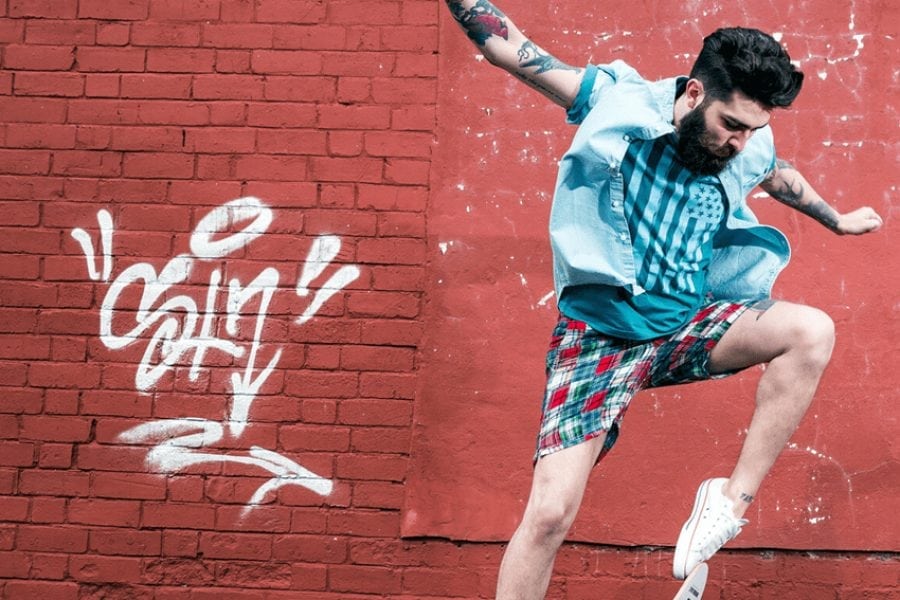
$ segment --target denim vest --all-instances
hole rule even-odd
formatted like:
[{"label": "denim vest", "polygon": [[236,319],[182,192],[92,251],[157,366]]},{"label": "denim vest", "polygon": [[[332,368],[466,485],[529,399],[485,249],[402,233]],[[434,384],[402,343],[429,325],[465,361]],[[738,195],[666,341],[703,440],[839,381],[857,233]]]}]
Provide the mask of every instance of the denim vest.
[{"label": "denim vest", "polygon": [[[569,149],[561,160],[550,218],[550,237],[554,260],[554,282],[558,299],[566,287],[583,284],[599,284],[625,288],[635,295],[644,292],[637,283],[630,236],[624,212],[624,184],[620,164],[632,139],[652,139],[675,131],[672,123],[676,89],[676,77],[650,83],[621,60],[598,67],[589,65],[580,91],[568,113],[570,123],[580,124]],[[712,299],[756,300],[768,297],[778,273],[786,266],[791,253],[787,240],[777,229],[760,224],[746,203],[746,197],[775,166],[775,151],[771,129],[767,126],[753,134],[744,148],[719,175],[727,199],[727,217],[714,242],[713,258],[707,274],[707,295]]]}]

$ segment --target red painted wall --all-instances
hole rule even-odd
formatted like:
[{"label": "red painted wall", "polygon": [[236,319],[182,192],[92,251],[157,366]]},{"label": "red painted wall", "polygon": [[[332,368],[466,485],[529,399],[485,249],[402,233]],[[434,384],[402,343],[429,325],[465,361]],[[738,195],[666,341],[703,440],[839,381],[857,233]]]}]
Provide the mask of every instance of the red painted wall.
[{"label": "red painted wall", "polygon": [[[505,536],[519,516],[540,392],[539,364],[552,314],[545,226],[554,161],[569,139],[558,110],[482,63],[437,2],[306,0],[0,0],[0,597],[7,599],[490,598]],[[816,56],[811,89],[796,113],[779,115],[779,132],[843,206],[864,196],[887,217],[886,231],[870,241],[834,240],[798,218],[766,210],[799,243],[784,292],[837,310],[843,346],[820,415],[786,466],[786,475],[818,469],[831,517],[834,533],[775,551],[754,548],[724,552],[713,568],[710,598],[892,598],[899,584],[898,528],[870,508],[897,513],[896,378],[886,360],[895,344],[896,258],[889,252],[896,155],[896,8],[891,2],[806,3],[777,9],[753,3],[750,16],[782,31],[798,57]],[[745,15],[696,4],[689,17],[662,3],[610,5],[601,15],[591,2],[538,10],[516,0],[504,6],[529,33],[571,62],[625,54],[658,76],[685,65],[683,37]],[[587,514],[560,556],[550,595],[555,598],[658,598],[672,592],[668,550],[614,545]],[[851,496],[820,454],[837,462],[855,478]],[[452,445],[435,420],[453,416],[462,425]],[[515,405],[497,441],[483,435]],[[727,439],[718,429],[701,440],[708,448]],[[885,94],[878,102],[862,102],[864,88]],[[656,57],[637,51],[654,43],[664,47]],[[644,427],[635,411],[630,431]],[[746,394],[750,380],[729,389]]]}]

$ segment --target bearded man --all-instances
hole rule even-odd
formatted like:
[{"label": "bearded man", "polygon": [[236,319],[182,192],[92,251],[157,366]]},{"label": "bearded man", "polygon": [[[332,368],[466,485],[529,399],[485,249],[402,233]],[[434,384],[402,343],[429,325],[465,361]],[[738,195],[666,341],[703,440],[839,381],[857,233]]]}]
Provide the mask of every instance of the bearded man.
[{"label": "bearded man", "polygon": [[769,122],[774,109],[790,107],[804,80],[779,42],[761,31],[744,28],[721,28],[707,37],[689,75],[650,82],[622,61],[580,68],[565,64],[529,40],[503,13],[487,0],[446,1],[452,15],[490,63],[502,68],[567,110],[568,122],[579,126],[571,146],[561,160],[550,220],[555,286],[560,314],[547,355],[547,381],[530,495],[522,520],[507,549],[500,570],[497,598],[543,598],[549,582],[555,555],[576,515],[591,470],[614,445],[630,399],[641,389],[723,377],[756,364],[768,364],[757,389],[755,410],[737,463],[729,475],[702,482],[675,547],[673,573],[680,580],[735,536],[747,522],[743,517],[767,473],[803,417],[831,355],[834,338],[833,321],[819,309],[769,298],[774,280],[788,261],[789,247],[783,233],[757,222],[745,199],[757,185],[779,201],[814,218],[837,234],[860,234],[878,230],[883,220],[868,206],[843,214],[828,205],[793,165],[777,157]]}]

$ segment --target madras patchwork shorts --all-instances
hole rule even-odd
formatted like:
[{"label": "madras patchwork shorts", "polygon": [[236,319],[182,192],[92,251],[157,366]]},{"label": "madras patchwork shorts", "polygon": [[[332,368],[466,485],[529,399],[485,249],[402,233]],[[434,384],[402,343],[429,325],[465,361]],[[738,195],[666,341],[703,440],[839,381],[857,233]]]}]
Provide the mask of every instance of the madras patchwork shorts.
[{"label": "madras patchwork shorts", "polygon": [[682,328],[669,336],[647,341],[633,341],[605,336],[582,322],[561,315],[553,334],[546,360],[547,382],[542,410],[543,414],[534,461],[541,457],[607,433],[598,461],[604,457],[614,445],[619,433],[619,424],[635,394],[642,389],[726,377],[734,372],[709,374],[709,353],[731,325],[752,303],[721,301],[705,306]]}]

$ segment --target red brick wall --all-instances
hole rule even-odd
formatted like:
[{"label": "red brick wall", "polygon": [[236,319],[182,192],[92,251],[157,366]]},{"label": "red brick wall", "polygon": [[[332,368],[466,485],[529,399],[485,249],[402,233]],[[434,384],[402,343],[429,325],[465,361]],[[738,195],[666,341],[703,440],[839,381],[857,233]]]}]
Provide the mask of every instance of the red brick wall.
[{"label": "red brick wall", "polygon": [[[449,25],[434,1],[212,0],[0,0],[0,556],[0,597],[7,599],[298,599],[491,597],[502,545],[400,538],[401,513],[409,456],[428,269],[425,231],[438,87],[438,23]],[[889,598],[898,585],[897,555],[730,552],[714,569],[713,598]],[[667,551],[571,545],[562,551],[553,598],[657,598],[672,592]],[[129,275],[159,278],[170,278],[155,287]],[[241,197],[244,209],[227,211]]]}]

